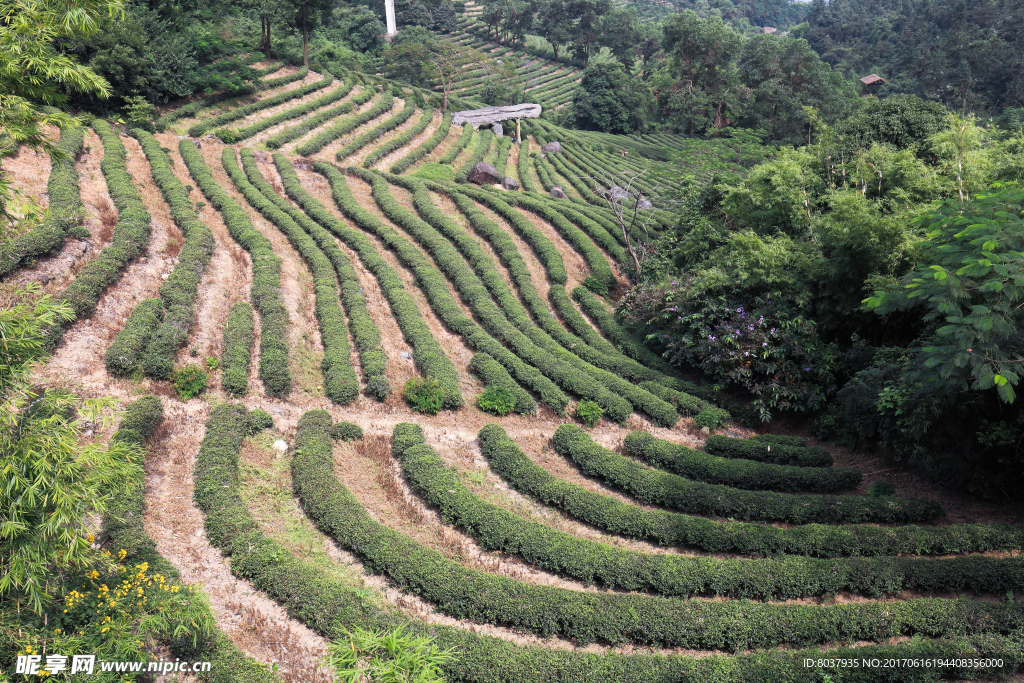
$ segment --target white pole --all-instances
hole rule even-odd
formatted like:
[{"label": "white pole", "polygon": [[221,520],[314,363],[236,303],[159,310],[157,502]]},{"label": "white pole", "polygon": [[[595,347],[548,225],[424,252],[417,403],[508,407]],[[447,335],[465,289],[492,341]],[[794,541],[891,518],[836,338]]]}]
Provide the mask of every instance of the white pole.
[{"label": "white pole", "polygon": [[387,35],[390,36],[394,36],[397,32],[394,4],[394,0],[385,0]]}]

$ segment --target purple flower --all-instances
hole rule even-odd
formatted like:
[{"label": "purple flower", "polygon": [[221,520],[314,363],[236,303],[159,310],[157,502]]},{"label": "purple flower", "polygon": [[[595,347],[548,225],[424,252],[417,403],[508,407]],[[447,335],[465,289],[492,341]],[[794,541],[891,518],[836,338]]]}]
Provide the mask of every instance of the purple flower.
[{"label": "purple flower", "polygon": [[806,367],[805,370],[806,372],[810,372],[811,371],[811,367]]}]

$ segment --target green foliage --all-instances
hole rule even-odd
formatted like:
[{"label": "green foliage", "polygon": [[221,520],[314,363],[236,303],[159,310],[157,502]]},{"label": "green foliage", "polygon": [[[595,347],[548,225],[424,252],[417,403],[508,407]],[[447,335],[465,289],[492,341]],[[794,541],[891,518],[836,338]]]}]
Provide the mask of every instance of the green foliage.
[{"label": "green foliage", "polygon": [[154,120],[156,119],[156,108],[142,96],[131,96],[126,98],[126,103],[123,110],[129,128],[138,128],[151,133],[155,132]]},{"label": "green foliage", "polygon": [[174,372],[173,382],[178,395],[181,400],[188,400],[195,397],[204,392],[207,386],[207,374],[198,364],[190,364],[182,367]]},{"label": "green foliage", "polygon": [[694,416],[694,424],[699,427],[715,430],[726,425],[730,418],[729,413],[723,409],[715,407],[708,407],[703,409]]},{"label": "green foliage", "polygon": [[[420,119],[412,128],[374,149],[363,161],[363,166],[369,168],[389,154],[405,146],[426,129],[432,121],[433,113],[433,108],[426,108],[421,115]],[[394,167],[400,165],[396,163],[391,169],[394,173]]]},{"label": "green foliage", "polygon": [[163,302],[158,298],[150,298],[144,300],[133,308],[122,329],[104,354],[104,362],[109,372],[115,376],[129,376],[138,370],[143,359],[144,351],[155,330],[163,318]]},{"label": "green foliage", "polygon": [[443,408],[446,392],[435,378],[425,377],[427,378],[413,378],[407,381],[403,390],[403,396],[407,402],[414,410],[430,415],[435,415]]},{"label": "green foliage", "polygon": [[443,165],[453,163],[455,159],[469,143],[473,135],[473,129],[472,124],[467,123],[463,125],[463,131],[455,145],[444,154],[437,162]]},{"label": "green foliage", "polygon": [[932,322],[915,357],[916,378],[923,390],[943,394],[953,391],[995,389],[1002,401],[1013,403],[1020,374],[1016,368],[1020,360],[1021,331],[1024,327],[1017,302],[1022,298],[1019,263],[1024,259],[1024,220],[1020,216],[1024,193],[1015,186],[996,188],[965,206],[951,201],[922,218],[921,224],[927,231],[927,248],[914,270],[905,277],[901,288],[878,292],[864,304],[882,314],[893,310],[916,308],[924,310],[924,320]]},{"label": "green foliage", "polygon": [[[309,156],[319,151],[328,144],[392,109],[394,97],[391,90],[387,88],[377,99],[374,105],[362,112],[348,117],[342,118],[332,125],[325,128],[315,135],[307,139],[295,148],[296,153],[303,156]],[[365,92],[373,95],[374,89],[367,87]]]},{"label": "green foliage", "polygon": [[404,683],[411,680],[420,683],[444,683],[441,667],[453,659],[453,652],[436,648],[432,638],[408,634],[401,625],[390,631],[368,631],[357,627],[354,632],[347,633],[345,639],[330,643],[324,662],[335,671],[340,680],[349,683],[359,683],[364,680],[374,683]]},{"label": "green foliage", "polygon": [[[299,138],[325,123],[350,112],[355,108],[370,100],[376,92],[373,88],[365,87],[359,94],[354,96],[348,101],[341,104],[321,111],[305,118],[299,123],[283,130],[266,140],[267,147],[271,149],[277,149],[289,142]],[[354,87],[354,81],[350,81],[350,86]]]},{"label": "green foliage", "polygon": [[[294,88],[269,97],[262,98],[252,103],[232,108],[215,116],[204,119],[188,128],[189,137],[201,137],[210,131],[226,123],[244,118],[252,114],[304,96],[327,87],[333,82],[333,76],[327,73],[321,80]],[[303,68],[289,75],[263,82],[262,87],[273,88],[302,79],[307,75],[308,69]]]},{"label": "green foliage", "polygon": [[361,427],[355,423],[344,421],[339,421],[331,426],[331,437],[336,440],[351,441],[362,439],[363,435],[363,431]]},{"label": "green foliage", "polygon": [[[351,92],[354,81],[351,77],[347,82],[325,94],[308,102],[267,117],[262,118],[240,129],[220,129],[216,134],[227,143],[235,143],[253,136],[260,132],[294,119],[302,117],[309,113],[345,98]],[[268,147],[274,148],[278,147],[279,134],[267,140]],[[271,139],[276,140],[274,145],[269,144]]]},{"label": "green foliage", "polygon": [[500,386],[488,386],[483,393],[478,396],[477,401],[478,407],[485,412],[500,416],[503,416],[511,412],[516,406],[516,398],[512,391]]},{"label": "green foliage", "polygon": [[[0,529],[0,599],[14,600],[38,616],[50,606],[67,579],[95,561],[85,511],[102,514],[109,503],[124,491],[128,478],[139,468],[139,448],[132,440],[117,440],[107,446],[83,439],[86,422],[106,427],[110,419],[103,411],[110,401],[93,399],[84,401],[64,392],[50,390],[38,395],[25,391],[10,397],[0,410],[0,449],[4,454],[3,485],[0,489],[0,503],[5,511],[5,522]],[[38,329],[38,310],[24,308],[14,311],[14,316],[30,318],[19,326]],[[32,359],[32,349],[23,345],[11,366]]]},{"label": "green foliage", "polygon": [[219,368],[220,364],[220,359],[215,356],[207,356],[205,359],[205,364],[208,370],[215,371]]},{"label": "green foliage", "polygon": [[572,109],[578,126],[587,130],[599,130],[609,133],[629,134],[646,128],[648,114],[654,102],[647,84],[633,78],[619,66],[606,62],[593,64],[583,73],[583,78],[572,96]]},{"label": "green foliage", "polygon": [[868,488],[868,495],[874,497],[887,497],[895,495],[896,492],[895,485],[887,481],[879,479],[874,481]]},{"label": "green foliage", "polygon": [[482,378],[487,386],[485,391],[478,400],[478,405],[484,410],[489,410],[480,403],[486,394],[493,389],[496,397],[501,399],[500,403],[503,408],[510,403],[511,407],[503,413],[495,413],[504,415],[513,409],[517,414],[534,415],[537,409],[535,402],[528,392],[521,387],[503,366],[486,353],[480,352],[471,357],[469,368]]},{"label": "green foliage", "polygon": [[250,435],[254,435],[264,430],[273,428],[274,424],[272,416],[263,409],[254,409],[247,414],[246,419],[246,433]]},{"label": "green foliage", "polygon": [[490,148],[494,140],[494,133],[490,129],[479,131],[477,139],[477,143],[472,153],[468,159],[458,171],[454,177],[455,182],[463,183],[467,181],[469,173],[476,164],[484,159]]},{"label": "green foliage", "polygon": [[600,447],[581,428],[564,423],[553,436],[552,441],[558,453],[573,460],[585,474],[598,477],[644,502],[695,514],[714,515],[748,520],[781,521],[800,524],[807,523],[915,522],[935,520],[943,514],[942,507],[934,501],[919,499],[891,499],[881,500],[842,496],[746,491],[719,485],[702,483],[658,471]]},{"label": "green foliage", "polygon": [[603,416],[604,412],[603,408],[596,402],[587,400],[581,400],[578,404],[574,413],[575,418],[588,427],[593,428],[600,420]]}]

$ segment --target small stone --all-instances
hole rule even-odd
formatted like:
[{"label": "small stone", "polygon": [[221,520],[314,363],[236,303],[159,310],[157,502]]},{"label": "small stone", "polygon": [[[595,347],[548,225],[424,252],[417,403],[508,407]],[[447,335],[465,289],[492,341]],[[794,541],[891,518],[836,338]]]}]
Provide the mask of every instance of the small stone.
[{"label": "small stone", "polygon": [[273,443],[273,448],[279,457],[284,455],[288,448],[288,444],[283,440],[278,440]]},{"label": "small stone", "polygon": [[404,359],[411,359],[411,354],[408,352],[403,352],[400,352],[400,357]]},{"label": "small stone", "polygon": [[519,190],[520,186],[515,180],[508,176],[506,176],[502,181],[502,187],[507,190],[513,190],[511,191]]},{"label": "small stone", "polygon": [[567,198],[567,197],[562,187],[558,185],[554,185],[551,189],[550,193],[553,197],[563,199]]},{"label": "small stone", "polygon": [[559,153],[562,151],[561,148],[560,143],[556,141],[552,141],[545,144],[542,148],[542,152],[547,153]]}]

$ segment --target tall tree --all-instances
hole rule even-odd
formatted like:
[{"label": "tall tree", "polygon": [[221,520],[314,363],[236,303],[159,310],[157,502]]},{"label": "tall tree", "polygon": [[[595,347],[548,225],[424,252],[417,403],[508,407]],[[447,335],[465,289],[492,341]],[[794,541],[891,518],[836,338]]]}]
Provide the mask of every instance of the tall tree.
[{"label": "tall tree", "polygon": [[308,67],[308,44],[309,32],[321,22],[324,15],[330,11],[334,0],[290,0],[289,8],[293,13],[294,25],[301,31],[303,39],[303,65]]},{"label": "tall tree", "polygon": [[610,7],[610,0],[566,0],[565,8],[567,16],[572,18],[570,33],[572,50],[575,56],[583,61],[585,67],[589,65],[589,61],[594,49],[598,44],[601,26],[601,17],[607,13]]},{"label": "tall tree", "polygon": [[670,60],[656,81],[660,107],[672,118],[677,129],[689,135],[699,134],[730,125],[742,108],[745,93],[740,83],[735,61],[741,49],[742,37],[734,28],[725,24],[720,17],[712,16],[705,19],[688,10],[666,20],[663,25],[665,53]]},{"label": "tall tree", "polygon": [[632,72],[636,60],[638,48],[640,41],[640,30],[635,9],[623,7],[614,9],[603,17],[601,24],[601,31],[600,44],[609,48],[610,52],[621,62],[627,72]]},{"label": "tall tree", "polygon": [[539,31],[540,35],[550,43],[554,52],[554,57],[557,61],[560,48],[569,43],[571,38],[570,29],[571,21],[566,9],[566,0],[547,0],[538,11]]}]

